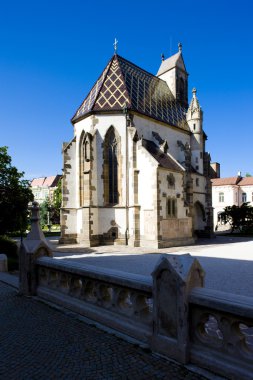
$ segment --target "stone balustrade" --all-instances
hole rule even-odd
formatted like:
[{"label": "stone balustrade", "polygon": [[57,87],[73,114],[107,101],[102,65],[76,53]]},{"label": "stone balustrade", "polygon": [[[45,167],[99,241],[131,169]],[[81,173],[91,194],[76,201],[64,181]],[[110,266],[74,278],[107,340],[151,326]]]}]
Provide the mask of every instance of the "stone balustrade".
[{"label": "stone balustrade", "polygon": [[190,360],[191,362],[232,379],[237,379],[244,380],[253,379],[253,298],[244,296],[236,295],[204,288],[195,288],[191,293],[189,298],[190,306],[190,313],[191,349]]},{"label": "stone balustrade", "polygon": [[154,351],[185,364],[192,363],[224,376],[230,379],[253,380],[253,298],[231,294],[204,288],[204,272],[198,261],[189,255],[162,255],[152,273],[149,277],[87,265],[80,266],[73,260],[54,259],[50,248],[43,237],[38,221],[38,205],[34,202],[31,232],[20,247],[20,293],[27,295],[37,295],[44,299],[61,305],[115,330],[128,335],[147,345]]},{"label": "stone balustrade", "polygon": [[139,275],[130,274],[96,267],[90,265],[86,265],[81,268],[76,263],[62,262],[59,260],[53,260],[47,257],[44,257],[37,260],[38,285],[37,294],[42,297],[67,307],[85,316],[129,335],[146,343],[152,332],[153,301],[152,296],[152,282],[151,278]]}]

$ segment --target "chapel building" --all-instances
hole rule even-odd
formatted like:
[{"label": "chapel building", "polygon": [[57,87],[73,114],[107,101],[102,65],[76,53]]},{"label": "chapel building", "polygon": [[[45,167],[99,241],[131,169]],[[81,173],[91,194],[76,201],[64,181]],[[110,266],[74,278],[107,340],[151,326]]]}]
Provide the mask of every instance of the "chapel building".
[{"label": "chapel building", "polygon": [[162,61],[156,76],[144,70],[115,53],[73,117],[74,137],[70,142],[63,144],[64,167],[63,172],[63,201],[61,213],[61,222],[62,228],[61,243],[82,243],[88,246],[111,244],[119,244],[155,248],[189,244],[193,242],[196,235],[209,235],[213,230],[213,223],[210,172],[210,156],[205,150],[206,135],[203,129],[203,114],[194,88],[190,104],[188,104],[188,75],[183,58],[181,44],[179,44],[179,51],[167,59]]}]

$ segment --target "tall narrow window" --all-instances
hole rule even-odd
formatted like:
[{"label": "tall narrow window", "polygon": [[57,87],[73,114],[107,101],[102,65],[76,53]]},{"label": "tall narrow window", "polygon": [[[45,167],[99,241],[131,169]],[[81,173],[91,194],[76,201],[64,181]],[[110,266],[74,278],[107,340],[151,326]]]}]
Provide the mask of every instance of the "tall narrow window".
[{"label": "tall narrow window", "polygon": [[242,202],[245,202],[243,203],[247,202],[247,195],[244,191],[244,193],[242,193]]},{"label": "tall narrow window", "polygon": [[111,127],[108,131],[105,137],[104,148],[104,168],[103,172],[104,182],[104,195],[105,203],[112,205],[119,204],[119,139],[113,127]]},{"label": "tall narrow window", "polygon": [[87,138],[84,144],[84,160],[86,161],[90,161],[90,144],[88,138]]},{"label": "tall narrow window", "polygon": [[[91,168],[90,164],[91,158],[91,143],[92,139],[90,134],[84,131],[83,131],[80,137],[79,156],[79,193],[80,207],[84,206],[84,202],[89,200],[90,195],[89,174]],[[86,176],[86,181],[85,179]]]},{"label": "tall narrow window", "polygon": [[167,200],[167,216],[171,218],[175,218],[177,215],[177,200],[174,198],[170,198],[170,196]]},{"label": "tall narrow window", "polygon": [[224,202],[224,194],[225,193],[221,192],[219,194],[219,202],[222,203]]},{"label": "tall narrow window", "polygon": [[114,133],[110,135],[108,150],[109,150],[108,155],[109,153],[109,202],[110,204],[114,204],[118,203],[118,170],[117,149],[117,144]]}]

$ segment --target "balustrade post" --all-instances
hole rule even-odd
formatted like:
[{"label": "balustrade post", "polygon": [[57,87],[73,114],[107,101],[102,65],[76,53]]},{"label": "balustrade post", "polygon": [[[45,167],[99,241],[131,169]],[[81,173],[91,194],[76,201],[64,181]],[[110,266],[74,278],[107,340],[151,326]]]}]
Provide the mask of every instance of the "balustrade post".
[{"label": "balustrade post", "polygon": [[21,243],[19,251],[19,293],[28,296],[36,295],[37,282],[36,269],[35,263],[38,257],[45,256],[52,256],[52,251],[49,245],[46,240],[39,223],[40,218],[39,215],[39,206],[37,202],[33,202],[32,210],[31,223],[31,230],[26,237]]},{"label": "balustrade post", "polygon": [[159,352],[184,364],[188,362],[189,358],[189,299],[189,293],[193,287],[203,287],[204,283],[204,272],[199,262],[188,254],[175,256],[169,255],[163,255],[157,265],[152,274],[153,280],[153,300],[154,304],[153,311],[153,329],[152,346],[153,350]]}]

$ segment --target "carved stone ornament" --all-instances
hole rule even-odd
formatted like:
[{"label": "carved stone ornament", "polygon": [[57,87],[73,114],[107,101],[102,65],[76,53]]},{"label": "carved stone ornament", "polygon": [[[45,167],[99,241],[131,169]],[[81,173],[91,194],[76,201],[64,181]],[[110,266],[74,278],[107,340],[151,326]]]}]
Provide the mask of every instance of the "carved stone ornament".
[{"label": "carved stone ornament", "polygon": [[171,172],[168,176],[167,174],[168,187],[173,187],[174,189],[175,185],[175,178],[173,174]]}]

